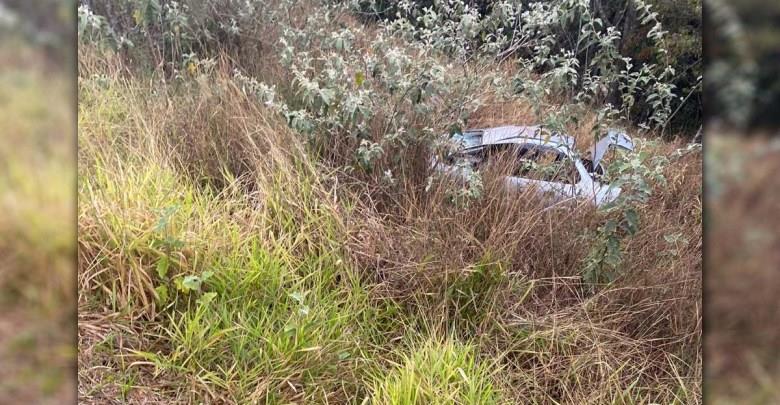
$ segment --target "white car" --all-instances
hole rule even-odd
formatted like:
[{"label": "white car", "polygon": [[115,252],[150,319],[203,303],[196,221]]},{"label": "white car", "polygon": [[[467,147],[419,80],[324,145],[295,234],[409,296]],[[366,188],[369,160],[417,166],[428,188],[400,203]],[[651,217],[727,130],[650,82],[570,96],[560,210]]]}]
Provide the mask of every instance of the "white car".
[{"label": "white car", "polygon": [[498,156],[506,156],[506,152],[518,163],[505,178],[507,187],[514,190],[532,187],[545,194],[550,194],[558,201],[566,201],[574,199],[586,199],[598,206],[614,201],[622,191],[619,187],[603,184],[599,179],[604,172],[600,164],[603,157],[612,146],[633,151],[633,141],[624,133],[611,130],[593,146],[590,159],[581,159],[576,152],[574,137],[558,134],[546,134],[540,126],[503,126],[492,128],[468,130],[452,136],[451,140],[456,142],[460,147],[441,162],[434,160],[434,165],[436,169],[465,178],[473,170],[479,170],[481,166]]}]

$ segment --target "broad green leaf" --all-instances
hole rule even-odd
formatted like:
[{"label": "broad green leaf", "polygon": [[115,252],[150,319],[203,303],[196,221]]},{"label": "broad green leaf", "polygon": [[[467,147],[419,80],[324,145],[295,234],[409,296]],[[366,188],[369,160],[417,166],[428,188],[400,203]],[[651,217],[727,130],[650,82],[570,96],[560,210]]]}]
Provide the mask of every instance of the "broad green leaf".
[{"label": "broad green leaf", "polygon": [[633,235],[638,231],[639,227],[639,217],[637,211],[632,208],[628,208],[625,213],[625,218],[627,222],[627,229],[629,234]]},{"label": "broad green leaf", "polygon": [[163,279],[167,276],[170,264],[168,257],[169,256],[162,256],[158,261],[156,267],[156,271],[158,275],[161,279]]},{"label": "broad green leaf", "polygon": [[177,277],[173,280],[175,286],[177,290],[184,293],[188,293],[190,291],[185,287],[183,285],[183,278],[181,277]]},{"label": "broad green leaf", "polygon": [[201,277],[191,275],[184,277],[184,278],[181,284],[186,289],[190,291],[199,291],[202,283]]},{"label": "broad green leaf", "polygon": [[168,302],[169,296],[168,288],[164,285],[161,285],[157,287],[156,286],[155,291],[156,299],[159,305],[164,305]]},{"label": "broad green leaf", "polygon": [[202,306],[207,306],[217,297],[217,293],[215,292],[210,292],[202,295],[197,301],[198,304]]}]

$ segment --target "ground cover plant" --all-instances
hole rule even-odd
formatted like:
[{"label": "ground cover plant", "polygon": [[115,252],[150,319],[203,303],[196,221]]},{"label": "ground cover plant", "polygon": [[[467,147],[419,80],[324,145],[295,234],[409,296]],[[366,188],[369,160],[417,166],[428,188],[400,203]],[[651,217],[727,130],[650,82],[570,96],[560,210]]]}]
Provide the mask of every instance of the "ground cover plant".
[{"label": "ground cover plant", "polygon": [[[701,146],[671,132],[669,123],[687,100],[671,81],[674,71],[660,61],[641,64],[620,53],[620,33],[597,16],[598,6],[572,1],[543,3],[494,2],[486,8],[467,2],[398,2],[391,16],[381,16],[382,3],[318,1],[181,2],[145,1],[84,1],[79,8],[79,396],[83,402],[282,403],[694,403],[701,401]],[[449,151],[446,134],[473,127],[536,123],[576,136],[581,153],[608,127],[623,126],[636,138],[636,152],[612,156],[605,175],[624,189],[620,199],[602,210],[583,202],[570,209],[547,209],[535,192],[509,193],[500,185],[500,164],[457,181],[432,172],[428,157]],[[663,29],[650,4],[631,2],[655,53],[663,54]]]}]

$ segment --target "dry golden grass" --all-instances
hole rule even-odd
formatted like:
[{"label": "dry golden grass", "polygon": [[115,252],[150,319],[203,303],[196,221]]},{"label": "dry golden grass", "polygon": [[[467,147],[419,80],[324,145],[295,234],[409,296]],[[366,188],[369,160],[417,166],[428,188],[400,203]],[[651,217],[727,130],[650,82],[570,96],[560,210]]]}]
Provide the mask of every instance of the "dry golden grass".
[{"label": "dry golden grass", "polygon": [[[407,190],[389,211],[378,207],[372,199],[365,199],[352,222],[355,228],[348,250],[360,268],[376,281],[381,293],[404,303],[407,311],[423,317],[442,331],[455,331],[460,337],[477,340],[484,356],[501,359],[503,385],[513,400],[521,402],[554,401],[573,403],[699,402],[701,386],[701,272],[702,255],[701,154],[692,154],[674,162],[665,170],[670,183],[642,208],[642,231],[627,241],[623,278],[592,295],[580,279],[583,263],[592,245],[593,232],[605,218],[586,203],[572,210],[543,211],[544,204],[531,192],[508,195],[494,176],[487,173],[485,197],[467,208],[455,208],[445,200],[446,183],[426,194],[418,190]],[[663,237],[678,234],[684,237],[672,244]]]}]

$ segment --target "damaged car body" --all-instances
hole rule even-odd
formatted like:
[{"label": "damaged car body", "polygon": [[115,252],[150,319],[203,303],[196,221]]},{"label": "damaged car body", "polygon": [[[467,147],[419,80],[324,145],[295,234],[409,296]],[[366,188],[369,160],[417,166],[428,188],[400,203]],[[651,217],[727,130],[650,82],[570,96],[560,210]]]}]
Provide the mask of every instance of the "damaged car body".
[{"label": "damaged car body", "polygon": [[492,128],[467,130],[454,135],[450,139],[458,145],[455,151],[447,155],[443,161],[434,161],[434,166],[438,170],[464,178],[473,170],[478,170],[497,156],[508,153],[515,166],[503,179],[510,190],[533,188],[546,195],[550,195],[557,201],[561,202],[579,199],[591,201],[594,205],[599,206],[612,202],[620,195],[621,188],[600,181],[604,171],[601,164],[604,156],[610,149],[615,147],[627,150],[634,150],[633,141],[624,133],[612,129],[592,147],[590,158],[581,158],[575,149],[575,140],[571,136],[544,131],[541,126],[504,126]]}]

